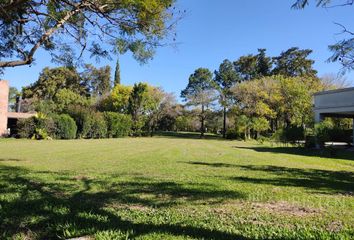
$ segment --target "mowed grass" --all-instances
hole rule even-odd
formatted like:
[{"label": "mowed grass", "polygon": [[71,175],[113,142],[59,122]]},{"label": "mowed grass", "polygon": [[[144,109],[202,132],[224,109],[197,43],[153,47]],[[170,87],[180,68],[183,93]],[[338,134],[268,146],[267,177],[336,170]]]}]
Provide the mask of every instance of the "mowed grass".
[{"label": "mowed grass", "polygon": [[339,153],[335,159],[326,158],[326,153],[293,148],[273,147],[251,143],[213,139],[198,140],[164,136],[151,138],[133,138],[98,140],[49,141],[12,140],[8,139],[0,140],[0,239],[65,239],[83,236],[92,239],[354,239],[354,153]]}]

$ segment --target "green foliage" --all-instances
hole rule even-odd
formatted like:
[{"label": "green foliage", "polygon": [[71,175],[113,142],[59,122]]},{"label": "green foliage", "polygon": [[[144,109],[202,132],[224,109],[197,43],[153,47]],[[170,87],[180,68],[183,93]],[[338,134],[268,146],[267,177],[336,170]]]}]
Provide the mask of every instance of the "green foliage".
[{"label": "green foliage", "polygon": [[102,113],[98,112],[96,112],[93,110],[89,108],[80,106],[73,106],[69,108],[68,113],[75,121],[77,126],[77,134],[78,138],[102,138],[106,137],[107,133],[107,125],[104,118]]},{"label": "green foliage", "polygon": [[84,134],[86,138],[95,138],[93,139],[105,138],[107,135],[107,124],[102,113],[98,112],[91,112],[91,113],[87,119],[86,118],[87,124],[84,129],[85,129]]},{"label": "green foliage", "polygon": [[27,119],[19,119],[17,123],[17,127],[18,137],[23,138],[31,138],[34,132],[36,127],[35,123],[34,118],[29,118]]},{"label": "green foliage", "polygon": [[132,129],[134,135],[140,135],[141,133],[142,128],[145,124],[145,123],[142,118],[142,115],[144,111],[144,104],[147,98],[148,90],[148,85],[145,83],[138,83],[140,84],[135,84],[129,97],[128,104],[128,112],[131,114],[133,123]]},{"label": "green foliage", "polygon": [[82,76],[83,80],[88,88],[88,90],[91,96],[95,97],[102,96],[110,92],[111,88],[112,88],[111,77],[111,68],[109,65],[99,68],[94,67],[93,65],[87,64],[85,66],[85,70],[82,74]]},{"label": "green foliage", "polygon": [[42,100],[53,100],[59,90],[66,88],[69,89],[77,94],[82,94],[86,92],[82,84],[80,77],[78,73],[74,68],[62,67],[55,68],[51,68],[45,67],[40,74],[39,79],[28,87],[23,88],[22,92],[24,98],[34,98]]},{"label": "green foliage", "polygon": [[226,133],[226,139],[234,140],[235,139],[241,139],[243,136],[242,137],[239,131],[236,130],[238,129],[228,129]]},{"label": "green foliage", "polygon": [[269,127],[269,122],[266,118],[262,117],[258,117],[260,118],[253,118],[252,121],[252,128],[257,132],[263,132],[267,130],[269,130],[270,126]]},{"label": "green foliage", "polygon": [[[145,62],[153,56],[155,48],[161,45],[164,39],[172,33],[173,27],[182,14],[174,8],[175,0],[128,0],[114,1],[98,0],[93,2],[89,1],[84,2],[71,0],[67,1],[15,1],[1,0],[0,5],[0,34],[3,38],[0,38],[0,54],[2,58],[0,62],[0,71],[6,67],[13,67],[32,64],[35,58],[35,54],[40,47],[50,52],[53,62],[63,63],[67,66],[75,66],[82,55],[86,53],[97,59],[110,57],[111,53],[125,54],[129,50],[138,61]],[[68,31],[57,31],[60,29],[76,29]],[[15,26],[18,31],[13,31]]]},{"label": "green foliage", "polygon": [[308,49],[301,50],[297,47],[293,47],[281,53],[279,57],[274,57],[273,59],[275,66],[273,70],[273,75],[281,75],[289,77],[304,77],[316,78],[317,71],[313,67],[314,61],[307,58],[312,52],[312,50]]},{"label": "green foliage", "polygon": [[122,137],[125,136],[129,136],[131,132],[132,124],[132,120],[130,115],[116,113],[114,112],[104,112],[104,117],[107,124],[107,137],[112,138]]},{"label": "green foliage", "polygon": [[37,113],[37,115],[33,117],[26,119],[20,119],[17,124],[17,128],[18,136],[21,138],[29,138],[39,140],[46,139],[54,133],[55,129],[55,125],[52,119],[52,118],[49,117],[42,113]]},{"label": "green foliage", "polygon": [[211,104],[216,100],[215,90],[214,88],[215,84],[213,82],[213,76],[212,72],[208,69],[204,68],[198,68],[194,73],[190,75],[188,84],[186,88],[181,91],[181,96],[186,102],[187,100],[187,105],[198,107],[200,107],[200,113],[198,114],[200,119],[200,127],[201,137],[204,137],[205,127],[206,111]]},{"label": "green foliage", "polygon": [[304,129],[301,127],[294,126],[290,126],[286,128],[281,128],[276,131],[272,136],[272,140],[277,141],[275,142],[288,143],[295,144],[301,141],[305,140],[305,136]]},{"label": "green foliage", "polygon": [[116,85],[108,96],[104,97],[99,101],[98,106],[97,106],[99,110],[104,111],[109,111],[123,113],[128,113],[129,104],[129,100],[132,90],[132,86]]},{"label": "green foliage", "polygon": [[54,111],[59,112],[66,112],[68,108],[70,105],[74,105],[89,106],[90,104],[90,100],[89,100],[85,97],[81,95],[76,93],[70,89],[68,89],[64,88],[59,90],[53,100],[55,107]]},{"label": "green foliage", "polygon": [[258,54],[256,55],[250,55],[242,56],[237,60],[234,63],[235,68],[238,74],[241,76],[242,80],[249,80],[264,77],[270,75],[270,74],[272,67],[272,61],[270,57],[266,56],[266,49],[258,49]]},{"label": "green foliage", "polygon": [[116,64],[114,79],[114,86],[120,85],[121,83],[120,67],[119,59],[118,57]]},{"label": "green foliage", "polygon": [[60,114],[62,115],[55,115],[52,117],[55,125],[55,131],[53,135],[55,138],[60,139],[72,139],[76,138],[77,131],[77,127],[75,121],[69,115],[65,114]]},{"label": "green foliage", "polygon": [[331,140],[331,138],[330,133],[334,126],[332,122],[328,120],[326,120],[319,123],[315,124],[315,134],[317,138],[317,140],[320,145],[320,146],[324,146],[325,142],[327,142]]},{"label": "green foliage", "polygon": [[20,96],[20,92],[14,87],[10,87],[9,90],[8,102],[10,110],[13,111],[17,110],[16,109],[16,101],[19,96]]}]

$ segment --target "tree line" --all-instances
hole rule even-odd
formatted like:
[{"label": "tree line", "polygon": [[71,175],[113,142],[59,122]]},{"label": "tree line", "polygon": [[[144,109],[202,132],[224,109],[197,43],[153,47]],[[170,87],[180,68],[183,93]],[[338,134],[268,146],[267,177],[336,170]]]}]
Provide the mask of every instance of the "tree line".
[{"label": "tree line", "polygon": [[[206,132],[222,134],[224,138],[237,138],[248,139],[274,135],[278,130],[297,128],[303,138],[306,130],[314,128],[312,106],[312,96],[314,92],[337,87],[335,77],[319,78],[313,66],[315,62],[308,57],[312,51],[308,49],[291,48],[274,57],[267,55],[266,49],[258,49],[258,53],[242,56],[235,60],[224,60],[214,72],[206,68],[200,68],[190,75],[186,88],[181,91],[181,98],[186,102],[178,103],[174,94],[165,92],[162,88],[152,86],[146,83],[137,83],[132,86],[121,85],[119,60],[117,62],[113,81],[111,75],[111,69],[108,65],[97,69],[94,65],[87,65],[80,71],[73,67],[44,68],[36,82],[22,89],[22,111],[35,111],[43,113],[47,117],[64,114],[70,116],[76,123],[77,131],[74,137],[91,138],[111,137],[120,135],[109,133],[116,131],[133,136],[152,135],[157,131],[199,131],[202,138]],[[30,133],[21,134],[28,137],[36,135],[34,126]],[[93,134],[88,134],[90,128],[103,129]],[[50,133],[54,131],[43,128],[42,132]],[[99,123],[94,123],[97,119],[101,119]],[[111,129],[115,127],[124,129]]]}]

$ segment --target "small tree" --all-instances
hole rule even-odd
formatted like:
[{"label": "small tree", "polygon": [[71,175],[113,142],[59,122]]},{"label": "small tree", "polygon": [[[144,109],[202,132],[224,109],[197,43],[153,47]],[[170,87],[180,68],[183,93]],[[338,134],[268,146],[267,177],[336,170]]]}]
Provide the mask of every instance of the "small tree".
[{"label": "small tree", "polygon": [[262,117],[258,118],[253,118],[252,121],[252,127],[256,132],[258,140],[260,132],[262,132],[268,130],[270,128],[269,123],[269,122],[266,118]]}]

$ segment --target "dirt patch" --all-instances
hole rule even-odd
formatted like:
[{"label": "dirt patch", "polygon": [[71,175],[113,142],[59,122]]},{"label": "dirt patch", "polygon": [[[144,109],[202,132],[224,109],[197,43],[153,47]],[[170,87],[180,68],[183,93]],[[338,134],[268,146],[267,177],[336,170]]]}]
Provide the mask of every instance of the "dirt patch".
[{"label": "dirt patch", "polygon": [[73,180],[81,181],[85,181],[90,179],[86,176],[82,175],[77,175],[79,176],[75,176],[74,175]]},{"label": "dirt patch", "polygon": [[326,228],[328,231],[336,233],[341,231],[343,227],[343,225],[341,221],[334,221],[330,223]]},{"label": "dirt patch", "polygon": [[255,210],[260,209],[265,210],[269,212],[283,214],[296,216],[301,217],[312,216],[320,213],[320,210],[311,208],[298,206],[284,201],[279,201],[281,202],[260,203],[253,203],[251,207]]}]

